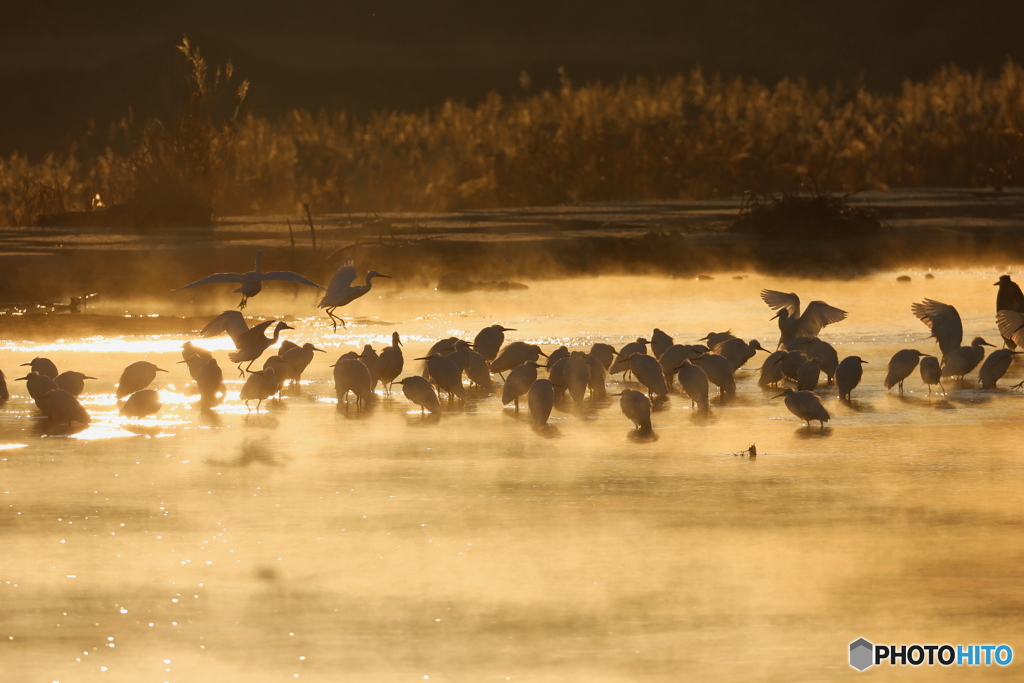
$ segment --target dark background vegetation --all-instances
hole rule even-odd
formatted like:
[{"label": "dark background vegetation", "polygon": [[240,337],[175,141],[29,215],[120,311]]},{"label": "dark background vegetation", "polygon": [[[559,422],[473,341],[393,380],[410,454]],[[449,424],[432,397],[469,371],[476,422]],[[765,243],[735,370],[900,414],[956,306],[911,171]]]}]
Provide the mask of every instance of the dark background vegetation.
[{"label": "dark background vegetation", "polygon": [[377,110],[417,111],[451,99],[475,106],[492,90],[504,96],[523,95],[518,76],[525,70],[531,77],[530,92],[558,88],[560,65],[576,84],[641,76],[669,76],[701,66],[704,73],[753,78],[770,85],[785,77],[805,77],[811,85],[862,84],[873,91],[896,92],[904,79],[923,80],[948,63],[996,75],[1008,57],[1024,63],[1024,3],[1017,0],[866,0],[831,2],[816,0],[599,0],[488,2],[477,0],[332,0],[110,1],[35,0],[4,3],[0,20],[0,156],[21,153],[36,161],[48,152],[63,151],[91,127],[101,132],[130,112],[137,120],[168,114],[183,67],[175,47],[186,33],[213,65],[231,58],[238,72],[254,84],[246,101],[248,113],[273,119],[292,109],[338,111],[362,118]]}]

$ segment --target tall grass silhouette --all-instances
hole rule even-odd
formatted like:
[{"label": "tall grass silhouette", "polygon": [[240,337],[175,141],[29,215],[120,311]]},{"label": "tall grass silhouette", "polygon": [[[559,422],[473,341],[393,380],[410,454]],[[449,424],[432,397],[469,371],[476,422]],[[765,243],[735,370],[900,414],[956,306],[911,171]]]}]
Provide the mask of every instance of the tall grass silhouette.
[{"label": "tall grass silhouette", "polygon": [[[187,198],[210,214],[299,213],[305,203],[318,212],[431,211],[619,200],[725,197],[746,193],[809,190],[849,192],[867,189],[936,186],[983,187],[1020,186],[1024,173],[1024,68],[1010,62],[994,77],[947,66],[925,82],[905,82],[900,93],[871,92],[863,88],[816,88],[801,80],[784,79],[770,87],[753,80],[710,77],[698,70],[662,80],[634,79],[611,84],[574,85],[563,72],[560,89],[505,99],[493,93],[475,107],[451,101],[419,113],[380,112],[360,121],[345,114],[294,110],[277,120],[238,113],[246,88],[225,89],[228,69],[211,79],[197,49],[186,47],[193,82],[188,106],[175,119],[147,121],[129,142],[88,153],[80,146],[31,164],[20,155],[0,160],[0,223],[25,224],[56,213],[88,210],[98,193],[105,203],[148,207],[157,223],[169,197]],[[197,221],[181,216],[166,223]]]}]

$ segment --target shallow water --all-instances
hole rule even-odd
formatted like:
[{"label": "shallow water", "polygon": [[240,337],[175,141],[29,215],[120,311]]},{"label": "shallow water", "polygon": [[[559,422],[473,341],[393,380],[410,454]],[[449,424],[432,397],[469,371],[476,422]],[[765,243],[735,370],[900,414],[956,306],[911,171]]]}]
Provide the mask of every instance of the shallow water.
[{"label": "shallow water", "polygon": [[[994,271],[963,271],[897,284],[892,273],[844,284],[721,275],[710,281],[626,277],[532,283],[529,291],[448,295],[385,284],[349,308],[358,319],[336,335],[313,314],[309,298],[263,294],[249,303],[253,315],[298,317],[289,338],[323,347],[300,388],[250,414],[239,401],[226,338],[202,341],[217,354],[234,395],[212,413],[199,412],[178,351],[186,337],[176,335],[0,341],[0,363],[14,395],[0,415],[0,596],[3,612],[0,654],[5,680],[62,681],[423,681],[825,680],[859,675],[847,665],[847,645],[860,636],[877,643],[1008,643],[1021,652],[1023,585],[1021,428],[1024,395],[1009,388],[1024,377],[1024,363],[1016,363],[995,392],[950,382],[948,395],[928,395],[915,372],[902,396],[881,388],[886,361],[898,348],[936,349],[909,304],[927,296],[956,305],[964,319],[965,338],[980,334],[996,344]],[[851,317],[821,333],[840,353],[869,360],[851,405],[839,404],[834,388],[819,390],[833,418],[824,429],[807,427],[755,383],[762,354],[738,373],[738,395],[701,420],[678,393],[654,415],[654,438],[637,438],[613,400],[556,407],[548,429],[537,431],[495,397],[478,394],[437,418],[425,417],[399,394],[364,411],[335,403],[329,363],[369,341],[380,349],[396,329],[404,336],[407,373],[435,338],[467,336],[496,321],[517,329],[506,338],[580,349],[601,340],[618,346],[659,326],[684,344],[725,328],[774,348],[778,333],[757,293],[766,286],[846,308]],[[18,365],[38,355],[96,376],[83,398],[94,424],[71,436],[50,436],[19,381]],[[155,419],[138,422],[117,418],[113,392],[122,367],[145,358],[171,371],[156,380],[166,406]],[[109,302],[105,312],[217,314],[219,306]],[[1008,667],[928,667],[927,677],[1015,677],[1017,662]],[[894,667],[873,669],[872,676],[896,678],[909,673]],[[732,455],[755,443],[757,458]]]}]

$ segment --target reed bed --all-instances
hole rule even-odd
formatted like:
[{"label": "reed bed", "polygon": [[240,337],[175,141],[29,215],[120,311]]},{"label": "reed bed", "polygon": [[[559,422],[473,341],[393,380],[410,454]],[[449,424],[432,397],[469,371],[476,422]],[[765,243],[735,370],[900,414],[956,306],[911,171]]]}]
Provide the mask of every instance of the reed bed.
[{"label": "reed bed", "polygon": [[152,134],[118,153],[116,144],[87,154],[81,146],[33,164],[18,156],[0,160],[0,223],[23,224],[64,211],[87,211],[99,197],[105,203],[130,203],[169,164],[180,191],[202,187],[204,199],[216,214],[298,213],[308,203],[316,212],[431,211],[641,199],[710,198],[756,192],[816,191],[845,193],[867,189],[929,186],[994,187],[1021,185],[1024,171],[1024,67],[1009,62],[994,78],[948,66],[925,82],[905,82],[900,93],[880,93],[859,89],[814,87],[803,81],[787,79],[770,86],[752,80],[711,77],[699,71],[660,80],[636,79],[610,84],[575,85],[563,74],[560,90],[504,99],[494,93],[475,106],[451,102],[417,113],[381,112],[361,121],[346,114],[295,110],[275,121],[236,113],[192,126],[146,122],[147,130],[175,131],[193,138],[183,147],[172,133],[155,147]]}]

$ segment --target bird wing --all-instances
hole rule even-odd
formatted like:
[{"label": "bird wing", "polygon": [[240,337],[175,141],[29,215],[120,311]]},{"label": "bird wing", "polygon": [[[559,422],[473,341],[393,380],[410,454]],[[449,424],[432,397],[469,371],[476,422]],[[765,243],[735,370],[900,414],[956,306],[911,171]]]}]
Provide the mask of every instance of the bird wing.
[{"label": "bird wing", "polygon": [[239,273],[218,273],[200,279],[185,286],[181,287],[173,291],[178,291],[185,289],[207,284],[220,283],[240,283],[244,282],[244,275]]},{"label": "bird wing", "polygon": [[794,293],[785,293],[773,290],[763,289],[761,292],[761,298],[771,309],[776,310],[783,308],[787,309],[791,317],[797,317],[800,313],[800,301],[798,296]]},{"label": "bird wing", "polygon": [[312,281],[292,271],[272,271],[260,274],[259,280],[264,281],[272,280],[277,281],[291,281],[300,283],[306,285],[313,286],[319,289],[325,289]]},{"label": "bird wing", "polygon": [[914,315],[927,325],[932,331],[931,337],[935,339],[939,346],[943,356],[947,356],[962,345],[963,329],[961,319],[956,309],[951,305],[926,298],[922,303],[915,303],[910,306]]},{"label": "bird wing", "polygon": [[816,300],[809,303],[800,319],[800,328],[807,333],[806,336],[816,337],[822,328],[830,324],[844,320],[847,316],[847,312],[829,305],[825,302]]},{"label": "bird wing", "polygon": [[248,332],[249,328],[240,312],[235,310],[229,310],[222,313],[209,322],[201,331],[200,335],[205,338],[216,336],[226,332],[232,339],[237,347],[239,338]]},{"label": "bird wing", "polygon": [[356,269],[350,260],[336,272],[329,283],[326,293],[318,304],[320,308],[343,306],[356,298],[363,292],[363,288],[350,286],[356,276]]},{"label": "bird wing", "polygon": [[1024,314],[1016,311],[1008,310],[998,310],[996,320],[1001,336],[1011,340],[1019,347],[1024,347]]}]

